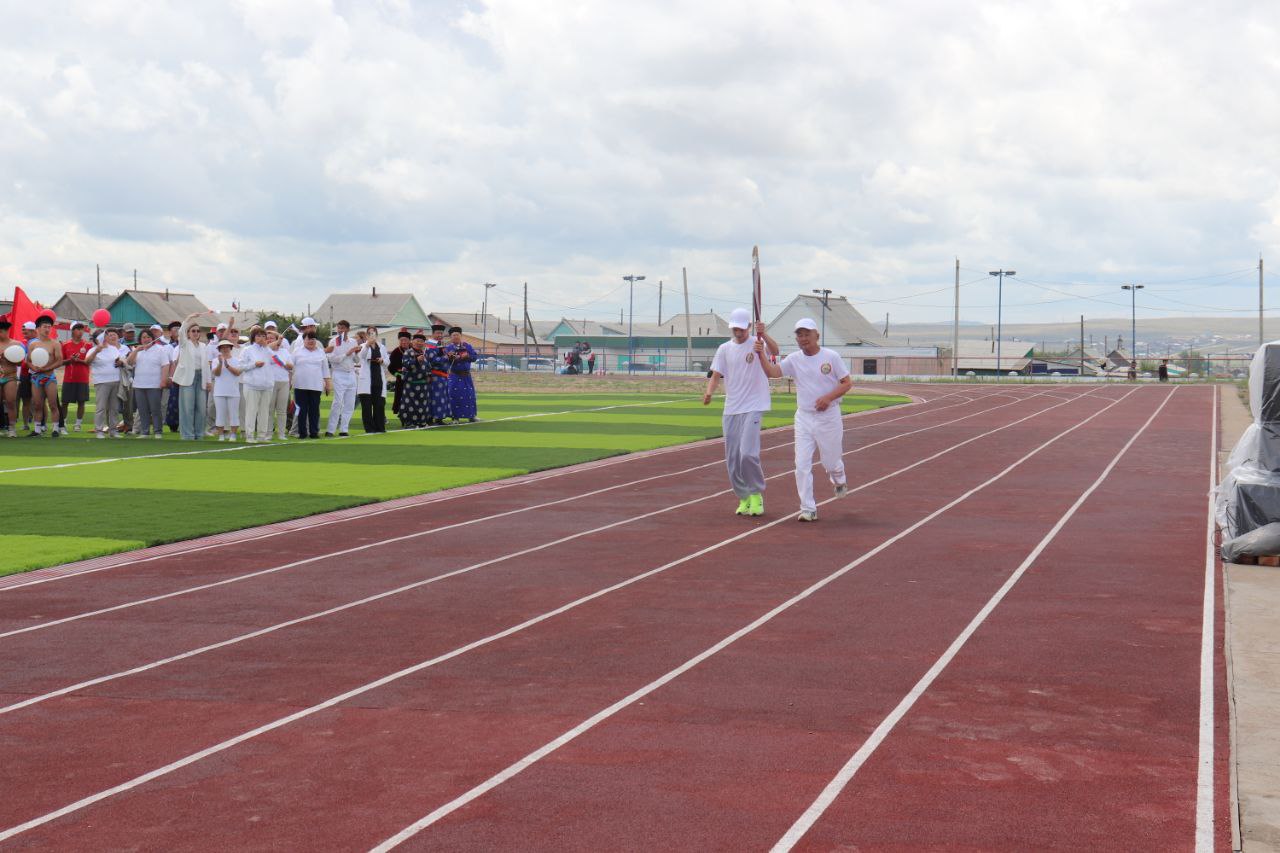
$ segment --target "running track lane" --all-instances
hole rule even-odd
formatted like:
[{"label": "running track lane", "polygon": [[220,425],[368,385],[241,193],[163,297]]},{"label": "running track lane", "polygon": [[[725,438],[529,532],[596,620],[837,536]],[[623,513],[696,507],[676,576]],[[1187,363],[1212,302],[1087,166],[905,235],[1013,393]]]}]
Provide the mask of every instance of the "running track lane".
[{"label": "running track lane", "polygon": [[[969,466],[960,466],[965,469],[952,472],[954,476],[958,478],[963,476],[976,477],[974,471],[986,465],[998,467],[992,459],[995,450],[1000,446],[992,441],[993,447],[985,447],[986,454],[979,454],[985,458],[977,460],[970,460]],[[919,500],[921,494],[927,494],[935,498],[930,504],[936,503],[936,496],[938,488],[934,478],[922,477],[912,489],[908,490],[908,508],[912,499]],[[789,526],[782,528],[778,528],[776,532],[780,535],[781,542],[773,542],[772,547],[777,548],[781,547],[784,551],[793,550],[798,537],[803,542],[803,536],[795,532],[804,529],[797,526]],[[706,610],[706,601],[681,602],[677,599],[674,603],[681,608],[677,612],[681,618],[690,617],[696,617]],[[616,614],[609,617],[610,621],[620,616],[634,619],[637,613],[641,615],[641,621],[645,622],[644,614],[650,612],[642,606],[644,602],[633,602],[631,606],[620,606]],[[767,601],[776,598],[765,587],[774,582],[774,578],[765,578],[757,580],[746,592],[757,597],[764,597]],[[727,566],[707,566],[703,569],[717,568],[720,573],[718,582],[722,587],[727,580],[722,575],[726,569],[730,570],[731,576],[727,579],[731,583],[731,589],[724,590],[728,594],[736,591],[732,586],[736,586],[737,577],[733,574],[733,570],[741,567],[734,564]],[[666,621],[649,616],[648,621],[653,622],[652,630],[657,631],[659,635],[653,639],[659,641],[670,639],[665,635],[670,634],[669,625]],[[252,763],[252,755],[262,757],[264,748],[267,756],[274,755],[277,747],[258,744],[245,749],[251,756],[247,759]],[[482,709],[487,705],[486,701],[467,700],[465,689],[462,698],[462,711]],[[732,607],[726,606],[718,609],[725,612],[718,615],[725,619],[732,617],[736,620],[736,614],[730,612]],[[522,656],[518,649],[500,652],[500,656],[509,658],[514,653],[518,661]],[[674,591],[684,598],[689,598],[689,589],[687,584]],[[575,641],[569,644],[568,651],[576,651],[579,655],[583,647]],[[634,644],[631,640],[624,636],[619,635],[619,639],[623,642],[625,648],[631,649]],[[127,820],[120,824],[122,828],[130,826],[136,827],[141,825],[131,820]],[[525,676],[521,674],[518,669],[508,674],[518,681]],[[142,792],[137,794],[121,797],[121,801],[132,801],[138,798]],[[161,810],[160,815],[171,815],[171,804]],[[225,759],[221,757],[208,763],[222,766]],[[445,673],[443,677],[447,680],[457,680],[459,676]],[[152,787],[167,790],[170,783],[166,782]],[[779,552],[774,555],[779,560],[785,560],[785,553]],[[245,785],[252,785],[252,779],[247,777],[241,781]],[[616,688],[612,684],[600,685],[607,688],[606,692]],[[323,738],[315,743],[323,744],[327,742],[331,745],[332,741]],[[700,582],[709,590],[714,588],[707,581]],[[482,728],[486,728],[484,719],[475,722]],[[558,719],[553,718],[548,721],[552,726],[559,723]],[[291,739],[286,736],[285,740],[297,744],[297,736]],[[501,689],[494,698],[501,704]],[[310,739],[304,736],[303,743],[313,743]],[[360,716],[359,709],[352,708],[356,716]],[[193,774],[196,779],[200,778],[202,774],[198,772]],[[621,659],[622,664],[631,665],[631,662]],[[464,678],[461,683],[464,688],[468,680]],[[295,750],[291,745],[288,752],[292,754]],[[383,703],[379,701],[374,703],[374,708]],[[405,707],[412,707],[414,703],[410,701]],[[393,694],[399,692],[398,688],[389,692]],[[420,768],[406,768],[411,772]],[[551,641],[556,641],[553,631]],[[1007,454],[1012,452],[1006,449],[1002,451]],[[441,712],[442,716],[449,717],[447,713]],[[268,805],[267,801],[261,801],[264,806]],[[672,590],[668,589],[666,594],[670,595]],[[716,578],[711,578],[710,581],[717,582]],[[772,530],[769,538],[774,538]],[[298,802],[289,797],[290,802]],[[641,642],[640,647],[644,648],[645,644]],[[713,608],[713,615],[717,615],[714,611],[718,608]],[[535,657],[534,665],[539,661]],[[1005,443],[1017,443],[1010,442],[1007,438]],[[1094,401],[1096,405],[1102,401]],[[361,706],[366,703],[362,699]],[[710,627],[717,628],[720,626],[716,625]],[[243,757],[239,760],[247,760]],[[410,687],[406,684],[405,689]],[[669,614],[666,619],[670,619]],[[285,757],[282,753],[281,758]]]},{"label": "running track lane", "polygon": [[[554,571],[560,565],[560,583],[551,587],[527,566],[514,566],[499,577],[502,606],[484,605],[493,584],[486,582],[461,594],[435,593],[424,612],[422,602],[411,602],[370,616],[354,615],[290,635],[283,634],[165,672],[85,692],[33,717],[24,711],[1,727],[11,770],[27,777],[27,799],[48,797],[51,806],[64,801],[68,791],[80,784],[110,784],[134,764],[153,757],[134,748],[138,740],[184,752],[185,739],[215,740],[269,717],[273,704],[304,705],[332,692],[338,678],[345,687],[376,677],[395,665],[455,646],[466,632],[475,633],[499,620],[502,626],[520,619],[510,608],[536,609],[563,603],[566,591],[588,591],[603,583],[590,547],[536,568]],[[622,549],[651,557],[664,529],[661,525],[621,540]],[[723,513],[712,508],[709,516],[692,518],[689,523],[712,530],[723,529]],[[35,769],[52,760],[63,776],[44,780]],[[351,638],[367,635],[370,620],[379,626],[374,636],[352,643]],[[920,447],[905,451],[903,461],[920,459]],[[163,622],[171,631],[183,616],[174,613]],[[587,568],[581,577],[572,576],[563,566]],[[157,631],[146,630],[134,639],[142,644]],[[151,704],[126,701],[135,696],[147,696]],[[105,715],[95,726],[85,727],[85,720]],[[147,629],[162,624],[147,616]],[[100,697],[96,704],[85,699],[89,695]],[[1038,409],[1022,409],[1031,417]],[[424,651],[422,643],[436,643]]]},{"label": "running track lane", "polygon": [[[631,523],[638,516],[671,512],[678,518],[684,504],[724,490],[718,463],[676,476],[655,475],[646,482],[623,481],[622,488],[597,501],[571,501],[535,512],[495,513],[501,517],[479,525],[465,524],[431,540],[429,553],[405,557],[406,544],[372,545],[329,559],[314,558],[306,565],[283,564],[280,573],[261,575],[207,589],[196,588],[186,597],[165,598],[193,587],[177,588],[155,600],[150,587],[138,588],[138,610],[82,611],[78,615],[69,605],[92,606],[93,582],[51,588],[56,595],[68,590],[75,596],[62,601],[61,619],[78,619],[73,622],[11,618],[11,636],[0,635],[0,692],[36,694],[137,665],[140,658],[153,660],[228,639],[333,607],[349,607],[351,601],[463,571],[533,548],[552,547],[562,529],[578,526],[582,532]],[[891,428],[861,424],[848,460],[864,472],[912,458],[915,450],[886,448],[886,444],[916,440],[915,436],[940,427],[914,417],[887,421]],[[958,429],[980,430],[987,409],[949,411],[940,426],[959,421]],[[16,600],[40,610],[52,607],[44,590],[33,590],[38,601],[15,595]],[[146,620],[155,630],[138,632],[137,620]],[[784,471],[774,473],[774,484],[790,479]],[[55,630],[59,642],[49,643],[43,634]],[[789,454],[789,442],[770,457]],[[1015,400],[995,403],[1004,408],[1022,404]],[[132,603],[115,601],[117,609]]]}]

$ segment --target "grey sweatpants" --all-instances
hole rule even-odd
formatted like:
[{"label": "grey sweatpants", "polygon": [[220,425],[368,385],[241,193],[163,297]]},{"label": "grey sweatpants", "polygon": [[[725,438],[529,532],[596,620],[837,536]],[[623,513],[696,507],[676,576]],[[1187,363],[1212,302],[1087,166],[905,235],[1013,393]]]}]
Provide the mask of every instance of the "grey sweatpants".
[{"label": "grey sweatpants", "polygon": [[753,494],[762,494],[765,489],[765,479],[760,459],[760,441],[762,412],[747,412],[723,417],[726,463],[731,485],[737,497],[741,500]]}]

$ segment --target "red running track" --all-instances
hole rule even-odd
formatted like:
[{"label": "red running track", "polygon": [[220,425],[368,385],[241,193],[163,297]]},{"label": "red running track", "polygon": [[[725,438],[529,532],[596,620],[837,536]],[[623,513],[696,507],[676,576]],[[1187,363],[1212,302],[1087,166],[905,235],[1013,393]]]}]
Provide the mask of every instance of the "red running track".
[{"label": "red running track", "polygon": [[[823,507],[818,525],[795,525],[788,429],[765,437],[770,514],[760,521],[732,517],[714,442],[250,542],[221,544],[212,564],[190,552],[0,592],[0,843],[19,849],[367,849],[388,841],[412,849],[1059,849],[1190,850],[1228,847],[1220,613],[1210,624],[1211,687],[1200,672],[1214,389],[1197,387],[986,388],[923,389],[924,404],[848,418],[845,443],[853,495]],[[1197,766],[1210,765],[1198,797]]]}]

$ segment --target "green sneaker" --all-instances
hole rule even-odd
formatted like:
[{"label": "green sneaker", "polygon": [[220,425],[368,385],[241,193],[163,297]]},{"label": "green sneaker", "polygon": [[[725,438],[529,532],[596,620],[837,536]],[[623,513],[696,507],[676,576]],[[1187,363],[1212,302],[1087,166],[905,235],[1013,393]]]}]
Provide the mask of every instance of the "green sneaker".
[{"label": "green sneaker", "polygon": [[752,516],[762,516],[764,513],[764,503],[762,494],[754,494],[749,497],[749,507],[748,514]]},{"label": "green sneaker", "polygon": [[736,510],[735,509],[735,514],[741,516],[750,514],[750,498],[745,498],[740,500]]}]

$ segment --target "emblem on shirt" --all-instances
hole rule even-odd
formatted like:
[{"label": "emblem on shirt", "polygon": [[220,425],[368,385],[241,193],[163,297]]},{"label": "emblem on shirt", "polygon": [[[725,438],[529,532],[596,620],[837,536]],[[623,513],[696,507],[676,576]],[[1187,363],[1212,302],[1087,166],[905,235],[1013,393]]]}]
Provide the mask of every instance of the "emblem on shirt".
[{"label": "emblem on shirt", "polygon": [[754,352],[748,352],[746,356],[746,363],[750,364],[754,362]]},{"label": "emblem on shirt", "polygon": [[826,374],[830,374],[832,371],[832,367],[830,363],[823,363],[820,368],[821,373]]}]

